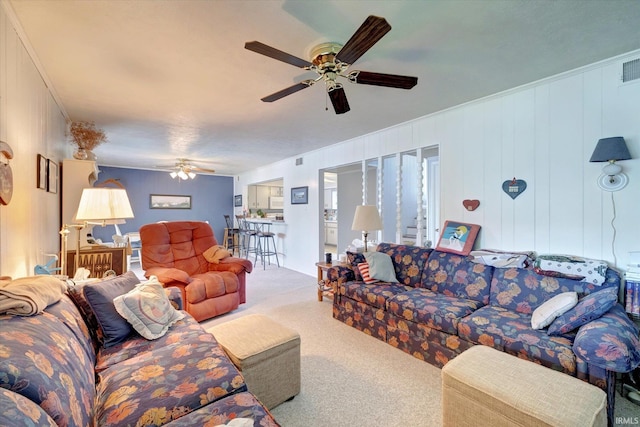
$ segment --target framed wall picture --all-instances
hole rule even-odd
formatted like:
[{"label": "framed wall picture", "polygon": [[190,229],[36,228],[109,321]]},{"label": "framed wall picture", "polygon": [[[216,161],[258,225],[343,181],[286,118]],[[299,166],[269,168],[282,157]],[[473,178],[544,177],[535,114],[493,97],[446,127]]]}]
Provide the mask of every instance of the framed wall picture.
[{"label": "framed wall picture", "polygon": [[296,187],[291,189],[291,204],[308,204],[308,186],[304,186],[306,187]]},{"label": "framed wall picture", "polygon": [[187,195],[168,195],[150,194],[150,209],[191,209],[191,196]]},{"label": "framed wall picture", "polygon": [[38,153],[37,158],[37,188],[47,190],[47,159]]},{"label": "framed wall picture", "polygon": [[234,198],[234,207],[242,207],[242,195],[235,195]]},{"label": "framed wall picture", "polygon": [[436,249],[441,251],[453,253],[467,256],[471,251],[479,231],[481,227],[479,225],[452,221],[445,221],[445,223]]},{"label": "framed wall picture", "polygon": [[46,172],[47,178],[47,191],[51,193],[57,193],[58,189],[58,167],[57,163],[47,158],[47,174]]}]

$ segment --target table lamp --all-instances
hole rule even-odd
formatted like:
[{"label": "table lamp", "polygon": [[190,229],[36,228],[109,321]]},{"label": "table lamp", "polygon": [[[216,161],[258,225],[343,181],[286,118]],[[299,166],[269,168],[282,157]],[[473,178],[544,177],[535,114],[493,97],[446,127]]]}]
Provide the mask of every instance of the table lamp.
[{"label": "table lamp", "polygon": [[356,207],[356,208],[352,225],[352,230],[358,230],[363,232],[364,236],[364,252],[367,252],[367,239],[369,231],[379,230],[382,229],[382,222],[376,206],[372,205],[361,205]]},{"label": "table lamp", "polygon": [[[85,188],[82,193],[77,212],[74,218],[75,221],[82,222],[82,224],[64,224],[60,232],[62,236],[62,242],[61,271],[63,275],[65,271],[66,246],[69,229],[72,228],[81,229],[89,223],[95,223],[103,225],[110,224],[134,217],[132,209],[125,189],[117,188]],[[79,260],[80,244],[78,232],[78,240],[76,248],[75,269],[76,271]]]}]

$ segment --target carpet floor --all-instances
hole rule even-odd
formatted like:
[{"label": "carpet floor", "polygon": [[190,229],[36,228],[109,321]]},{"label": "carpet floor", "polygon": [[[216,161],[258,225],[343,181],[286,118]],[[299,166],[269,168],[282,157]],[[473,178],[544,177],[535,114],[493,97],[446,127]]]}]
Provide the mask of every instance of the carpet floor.
[{"label": "carpet floor", "polygon": [[[442,425],[441,406],[440,369],[413,357],[332,318],[332,300],[325,297],[323,302],[318,302],[314,277],[283,268],[257,265],[253,273],[247,276],[247,303],[230,313],[202,322],[204,328],[249,314],[263,314],[298,332],[301,338],[301,392],[295,398],[276,407],[271,412],[283,427],[349,427],[370,426],[383,427],[412,426],[429,427]],[[616,403],[616,417],[640,417],[640,407],[617,395]]]}]

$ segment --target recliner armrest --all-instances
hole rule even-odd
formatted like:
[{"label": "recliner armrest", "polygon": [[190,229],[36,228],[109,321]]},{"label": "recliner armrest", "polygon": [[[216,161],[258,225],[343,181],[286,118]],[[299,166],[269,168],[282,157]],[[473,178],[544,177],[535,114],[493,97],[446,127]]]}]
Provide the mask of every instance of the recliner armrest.
[{"label": "recliner armrest", "polygon": [[243,272],[251,273],[253,269],[253,264],[248,260],[243,258],[233,257],[229,257],[221,259],[219,263],[209,263],[208,270],[211,271],[229,271],[237,275]]},{"label": "recliner armrest", "polygon": [[616,305],[601,317],[580,327],[574,341],[573,348],[574,353],[588,363],[607,370],[617,372],[628,372],[640,365],[640,339],[638,335],[638,330],[634,324],[627,316],[620,304]]},{"label": "recliner armrest", "polygon": [[145,271],[145,277],[156,276],[161,283],[165,284],[169,284],[173,282],[179,282],[185,284],[189,284],[193,279],[184,271],[176,268],[162,267],[151,267]]}]

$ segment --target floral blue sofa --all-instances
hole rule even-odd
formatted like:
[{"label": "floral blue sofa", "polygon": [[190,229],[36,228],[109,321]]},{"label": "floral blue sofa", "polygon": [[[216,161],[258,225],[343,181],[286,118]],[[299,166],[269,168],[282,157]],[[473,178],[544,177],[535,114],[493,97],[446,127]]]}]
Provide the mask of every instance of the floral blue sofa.
[{"label": "floral blue sofa", "polygon": [[[420,247],[382,243],[375,249],[390,256],[398,283],[364,283],[357,265],[365,260],[363,254],[350,254],[349,266],[333,266],[326,275],[334,288],[333,314],[335,318],[418,358],[440,367],[474,345],[486,345],[582,379],[608,391],[610,408],[612,412],[616,372],[629,372],[640,364],[640,343],[635,325],[629,320],[616,298],[621,278],[614,269],[607,268],[605,282],[598,286],[576,280],[537,274],[532,268],[498,268],[473,262],[467,257]],[[607,294],[612,307],[602,315],[575,329],[549,336],[549,328],[533,329],[530,323],[534,310],[556,295],[575,290],[586,308],[587,314],[593,313],[589,298]],[[564,319],[569,324],[577,319]],[[579,312],[575,317],[586,316]]]},{"label": "floral blue sofa", "polygon": [[[95,318],[89,313],[82,290],[75,287],[39,314],[28,316],[0,315],[0,425],[41,426],[197,426],[225,424],[235,418],[252,418],[256,426],[278,426],[268,410],[249,392],[242,376],[213,337],[185,312],[182,320],[178,320],[163,336],[150,341],[134,332],[105,348],[104,325],[97,327]],[[181,309],[181,297],[178,288],[168,288],[172,301]],[[138,282],[132,272],[114,279],[124,281],[127,287]]]}]

